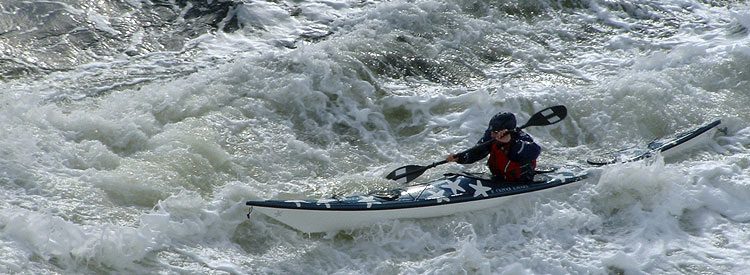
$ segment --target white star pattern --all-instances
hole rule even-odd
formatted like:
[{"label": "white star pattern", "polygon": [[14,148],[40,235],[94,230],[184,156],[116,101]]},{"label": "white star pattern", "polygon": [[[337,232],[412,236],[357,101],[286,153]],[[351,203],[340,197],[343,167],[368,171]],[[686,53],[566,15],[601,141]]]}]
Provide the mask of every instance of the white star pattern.
[{"label": "white star pattern", "polygon": [[561,182],[565,182],[569,176],[569,175],[562,173],[558,173],[560,174],[554,174],[550,177],[554,180],[559,180]]},{"label": "white star pattern", "polygon": [[428,197],[425,199],[436,199],[437,201],[437,203],[448,202],[451,200],[445,195],[445,190],[440,190],[439,192],[433,193]]},{"label": "white star pattern", "polygon": [[301,203],[305,202],[307,201],[301,200],[288,200],[285,202],[291,203],[295,203],[297,207],[301,207]]},{"label": "white star pattern", "polygon": [[331,208],[330,203],[331,202],[338,201],[335,199],[321,199],[317,201],[318,206],[319,205],[323,204],[327,207],[325,208]]},{"label": "white star pattern", "polygon": [[458,190],[460,190],[462,192],[466,192],[464,188],[463,188],[459,185],[458,181],[450,181],[450,183],[440,186],[440,188],[444,188],[451,189],[452,194],[458,194]]},{"label": "white star pattern", "polygon": [[368,197],[363,197],[357,202],[362,203],[367,203],[367,208],[371,208],[374,203],[379,204],[380,204],[380,202],[376,201],[374,197],[372,196],[366,196]]},{"label": "white star pattern", "polygon": [[474,189],[475,189],[474,196],[472,197],[477,197],[481,195],[482,196],[486,197],[488,196],[487,191],[491,190],[491,188],[489,187],[483,186],[481,183],[481,181],[477,181],[477,184],[469,184],[470,187]]}]

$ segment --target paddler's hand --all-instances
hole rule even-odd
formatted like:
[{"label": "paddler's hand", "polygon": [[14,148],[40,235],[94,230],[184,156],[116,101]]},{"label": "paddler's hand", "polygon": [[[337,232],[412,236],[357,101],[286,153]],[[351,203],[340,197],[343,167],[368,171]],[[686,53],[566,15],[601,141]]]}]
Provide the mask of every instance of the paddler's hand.
[{"label": "paddler's hand", "polygon": [[458,159],[459,158],[455,155],[453,154],[446,156],[446,161],[449,162],[456,162]]}]

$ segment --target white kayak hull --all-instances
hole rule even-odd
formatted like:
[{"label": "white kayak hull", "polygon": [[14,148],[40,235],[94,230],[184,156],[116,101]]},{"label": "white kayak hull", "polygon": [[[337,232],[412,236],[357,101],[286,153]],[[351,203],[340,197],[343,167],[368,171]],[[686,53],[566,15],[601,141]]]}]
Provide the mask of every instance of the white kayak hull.
[{"label": "white kayak hull", "polygon": [[505,196],[481,200],[450,204],[442,204],[430,206],[406,208],[367,210],[328,210],[280,208],[253,206],[252,211],[262,213],[291,227],[305,233],[325,232],[346,229],[356,228],[387,220],[395,219],[428,218],[446,216],[458,213],[476,211],[496,207],[511,197]]}]

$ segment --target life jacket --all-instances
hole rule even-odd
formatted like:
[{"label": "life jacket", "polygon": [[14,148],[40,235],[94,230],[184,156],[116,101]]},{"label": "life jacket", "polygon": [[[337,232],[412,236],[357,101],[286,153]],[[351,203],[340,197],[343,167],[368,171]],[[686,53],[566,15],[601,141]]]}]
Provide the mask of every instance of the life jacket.
[{"label": "life jacket", "polygon": [[508,148],[511,146],[497,143],[492,143],[490,151],[490,156],[487,163],[488,166],[493,175],[497,180],[510,182],[533,181],[534,174],[534,170],[536,167],[536,159],[530,161],[525,163],[514,161],[508,158]]}]

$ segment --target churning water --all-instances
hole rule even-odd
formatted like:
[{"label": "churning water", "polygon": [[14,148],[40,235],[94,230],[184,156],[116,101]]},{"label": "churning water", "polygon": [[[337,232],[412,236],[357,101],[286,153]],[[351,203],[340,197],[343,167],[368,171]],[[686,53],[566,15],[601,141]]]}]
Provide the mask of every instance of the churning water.
[{"label": "churning water", "polygon": [[[750,42],[750,6],[742,1],[669,0],[665,1],[491,1],[437,0],[397,1],[103,0],[1,1],[0,11],[0,273],[30,273],[345,274],[589,274],[737,274],[750,271]],[[727,130],[703,146],[676,158],[601,167],[586,181],[549,192],[512,197],[500,208],[430,219],[390,221],[327,234],[303,234],[260,214],[247,219],[246,199],[325,197],[395,186],[382,176],[403,164],[428,164],[474,144],[491,116],[501,110],[513,111],[522,122],[535,111],[562,103],[571,111],[564,123],[527,129],[544,148],[540,163],[580,162],[593,153],[629,147],[719,118]],[[426,180],[450,171],[485,169],[482,164],[442,166],[421,177]]]}]

